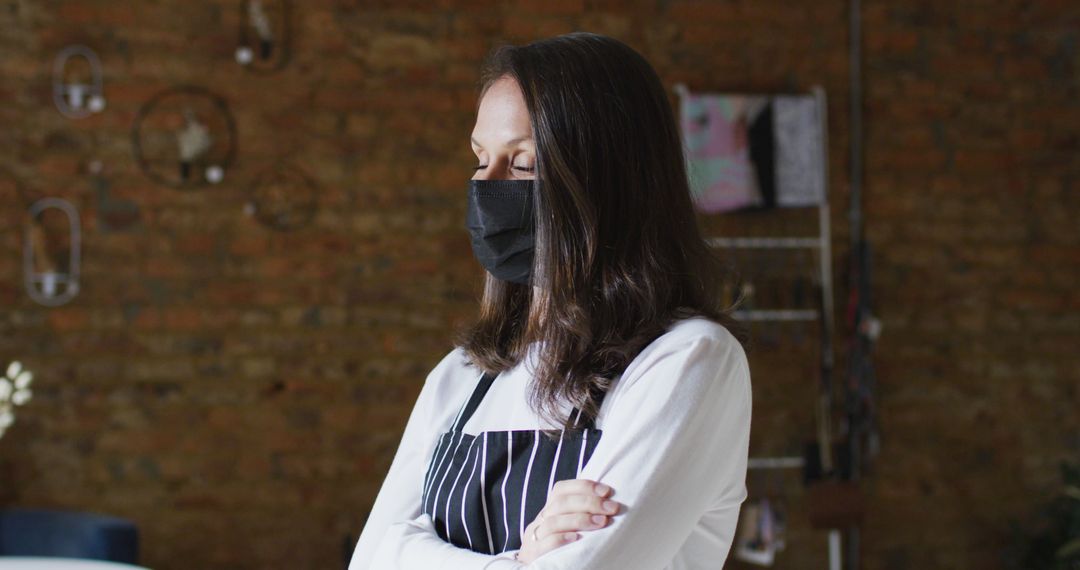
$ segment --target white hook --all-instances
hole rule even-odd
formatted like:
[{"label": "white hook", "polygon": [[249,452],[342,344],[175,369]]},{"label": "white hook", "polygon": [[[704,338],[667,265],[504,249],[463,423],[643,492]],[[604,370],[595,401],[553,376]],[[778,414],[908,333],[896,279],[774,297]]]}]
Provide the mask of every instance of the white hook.
[{"label": "white hook", "polygon": [[[53,72],[53,92],[54,102],[61,113],[66,117],[74,119],[83,118],[93,113],[101,112],[105,107],[105,100],[103,90],[103,70],[99,57],[89,48],[82,45],[73,45],[65,48],[59,53],[54,61]],[[65,82],[63,74],[68,62],[71,57],[83,57],[90,66],[91,74],[91,84],[74,83],[70,84]]]},{"label": "white hook", "polygon": [[[34,301],[47,306],[57,306],[68,302],[78,293],[81,241],[81,234],[78,212],[70,202],[59,198],[49,197],[38,200],[29,209],[30,222],[25,233],[24,242],[24,284],[29,295]],[[69,253],[68,267],[66,272],[54,267],[48,267],[43,271],[38,271],[34,264],[35,256],[35,230],[41,232],[41,228],[35,228],[36,220],[40,214],[51,207],[57,209],[67,214],[69,226]],[[62,285],[64,291],[58,291]]]},{"label": "white hook", "polygon": [[[260,58],[265,60],[269,58],[274,40],[273,31],[268,17],[260,0],[246,0],[245,5],[248,25],[255,30],[259,38],[260,48]],[[235,53],[236,61],[242,65],[249,65],[254,61],[255,55],[253,50],[247,41],[246,27],[242,29],[241,42]]]}]

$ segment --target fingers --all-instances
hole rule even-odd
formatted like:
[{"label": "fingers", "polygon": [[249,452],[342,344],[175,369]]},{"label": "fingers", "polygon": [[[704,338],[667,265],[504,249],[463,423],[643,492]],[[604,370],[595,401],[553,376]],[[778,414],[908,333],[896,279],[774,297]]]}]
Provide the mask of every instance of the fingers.
[{"label": "fingers", "polygon": [[527,543],[532,550],[545,551],[556,545],[579,538],[574,527],[568,526],[566,522],[553,520],[555,518],[542,518],[538,516],[533,522],[526,526],[523,538],[523,548]]},{"label": "fingers", "polygon": [[[584,526],[574,527],[571,520],[557,520],[561,518],[573,519],[573,515],[560,515],[560,517],[537,518],[526,527],[524,536],[526,541],[531,543],[533,549],[545,551],[565,542],[576,540],[579,536],[575,530],[589,528]],[[587,515],[582,518],[588,519]],[[536,540],[532,540],[535,535]]]},{"label": "fingers", "polygon": [[[580,534],[573,532],[557,532],[545,531],[542,521],[538,518],[527,526],[518,558],[527,564],[536,558],[547,552],[569,543],[576,541],[580,538]],[[535,526],[537,539],[533,541],[533,530]]]},{"label": "fingers", "polygon": [[547,504],[542,511],[544,517],[551,517],[571,513],[582,513],[606,515],[613,515],[619,512],[619,502],[594,495],[576,494],[563,494],[556,496],[549,496]]},{"label": "fingers", "polygon": [[581,536],[578,531],[591,530],[605,527],[620,510],[620,503],[609,498],[615,491],[608,485],[585,479],[571,479],[556,482],[549,493],[544,507],[530,524],[526,526],[519,558],[527,562],[544,553],[565,544],[578,540]]},{"label": "fingers", "polygon": [[618,512],[618,502],[606,498],[612,496],[613,490],[610,486],[594,481],[586,479],[569,479],[556,482],[553,486],[544,509],[539,516],[564,514],[574,512],[582,512],[611,515]]},{"label": "fingers", "polygon": [[610,495],[612,490],[610,486],[594,481],[586,479],[568,479],[556,482],[552,487],[551,494],[558,494],[568,493],[573,494],[593,494],[606,497]]},{"label": "fingers", "polygon": [[570,513],[547,517],[538,531],[538,535],[543,536],[544,533],[553,534],[572,532],[583,530],[594,530],[606,526],[610,519],[607,515],[583,513]]},{"label": "fingers", "polygon": [[552,550],[562,545],[578,540],[581,536],[575,532],[567,533],[555,533],[541,538],[537,546],[537,550],[542,553]]}]

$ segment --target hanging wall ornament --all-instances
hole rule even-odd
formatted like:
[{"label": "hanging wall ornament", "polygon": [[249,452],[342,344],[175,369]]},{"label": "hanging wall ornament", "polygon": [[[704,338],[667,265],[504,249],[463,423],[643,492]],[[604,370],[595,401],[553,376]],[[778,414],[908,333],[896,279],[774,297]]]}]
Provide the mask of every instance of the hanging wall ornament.
[{"label": "hanging wall ornament", "polygon": [[[105,102],[103,87],[103,70],[99,57],[89,48],[82,45],[73,45],[65,48],[55,57],[53,68],[53,94],[54,102],[61,114],[72,119],[79,119],[104,110]],[[70,61],[74,59],[84,59],[86,69],[81,71]]]},{"label": "hanging wall ornament", "polygon": [[310,223],[317,209],[318,187],[303,170],[293,165],[283,164],[262,172],[249,189],[249,199],[244,208],[245,213],[269,228],[280,231],[292,231]]},{"label": "hanging wall ornament", "polygon": [[161,184],[175,188],[187,189],[221,182],[235,157],[237,140],[235,122],[225,100],[207,89],[196,86],[182,86],[161,92],[142,106],[134,122],[132,133],[133,150],[137,163],[147,176]]},{"label": "hanging wall ornament", "polygon": [[[35,202],[29,209],[29,219],[24,238],[24,284],[29,295],[34,301],[47,306],[57,306],[69,302],[79,291],[79,281],[81,246],[81,232],[78,212],[69,201],[49,196]],[[55,209],[66,216],[67,239],[60,239],[57,225],[46,213]]]},{"label": "hanging wall ornament", "polygon": [[235,53],[236,61],[248,69],[259,72],[270,72],[278,70],[285,66],[290,56],[290,14],[291,8],[289,0],[243,0],[239,3],[240,11],[238,46]]}]

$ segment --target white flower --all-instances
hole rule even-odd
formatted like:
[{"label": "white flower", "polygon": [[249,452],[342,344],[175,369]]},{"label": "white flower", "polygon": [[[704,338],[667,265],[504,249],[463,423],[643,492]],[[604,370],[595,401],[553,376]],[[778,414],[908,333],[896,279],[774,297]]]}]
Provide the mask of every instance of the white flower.
[{"label": "white flower", "polygon": [[14,378],[15,387],[19,389],[23,389],[27,388],[30,384],[33,378],[33,373],[27,370],[24,370]]},{"label": "white flower", "polygon": [[29,371],[23,369],[21,362],[15,360],[6,368],[6,377],[0,375],[0,439],[15,421],[14,407],[27,403],[32,397],[32,392],[29,387],[33,379],[33,374]]},{"label": "white flower", "polygon": [[32,391],[28,389],[16,390],[12,396],[12,402],[17,406],[23,405],[31,399],[32,395]]}]

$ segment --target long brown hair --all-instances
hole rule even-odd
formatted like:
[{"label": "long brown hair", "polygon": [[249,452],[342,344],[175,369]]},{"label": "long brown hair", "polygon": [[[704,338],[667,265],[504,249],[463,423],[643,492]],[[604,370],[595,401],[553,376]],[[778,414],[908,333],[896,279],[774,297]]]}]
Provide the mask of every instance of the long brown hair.
[{"label": "long brown hair", "polygon": [[541,341],[530,405],[548,419],[571,429],[570,418],[559,415],[560,402],[569,400],[591,418],[597,416],[601,394],[644,348],[679,319],[702,315],[727,327],[745,345],[746,332],[721,304],[727,267],[703,239],[691,201],[680,134],[666,92],[656,72],[640,54],[619,40],[593,33],[575,32],[519,46],[504,45],[490,53],[481,73],[478,102],[493,82],[508,75],[520,85],[529,114],[536,147],[536,181],[533,187],[536,241],[532,285],[519,285],[486,275],[478,319],[458,332],[455,340],[471,363],[492,374],[517,366],[534,342]]}]

